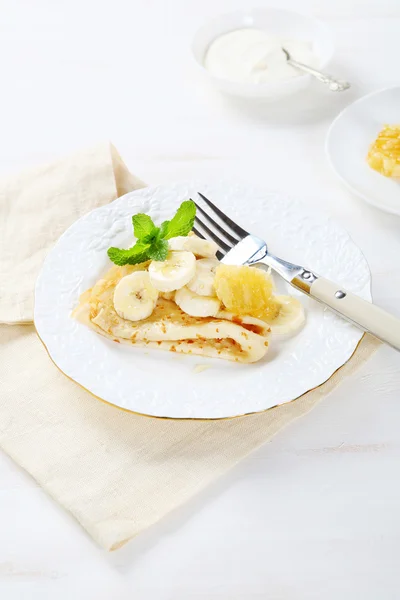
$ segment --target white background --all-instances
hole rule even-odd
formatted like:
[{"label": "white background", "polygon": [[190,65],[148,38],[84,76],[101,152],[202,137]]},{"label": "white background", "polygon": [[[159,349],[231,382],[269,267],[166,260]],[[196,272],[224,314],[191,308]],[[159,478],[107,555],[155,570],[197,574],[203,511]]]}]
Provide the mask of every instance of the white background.
[{"label": "white background", "polygon": [[[331,120],[347,103],[374,89],[400,83],[400,0],[275,0],[275,6],[288,7],[318,15],[332,26],[338,48],[330,70],[355,84],[345,95],[329,95],[315,87],[305,100],[256,112],[230,103],[200,83],[188,49],[194,31],[205,19],[224,11],[251,5],[247,0],[68,0],[3,0],[0,4],[0,174],[12,173],[111,138],[132,171],[149,184],[190,178],[233,177],[306,198],[310,205],[323,206],[348,229],[367,256],[373,275],[374,301],[400,316],[400,219],[369,207],[343,189],[329,169],[324,154],[324,138]],[[57,505],[5,455],[0,455],[0,599],[5,600],[87,599],[206,600],[329,600],[333,599],[396,600],[400,597],[400,354],[382,347],[367,365],[303,419],[294,423],[198,497],[112,555],[100,550],[74,520]]]}]

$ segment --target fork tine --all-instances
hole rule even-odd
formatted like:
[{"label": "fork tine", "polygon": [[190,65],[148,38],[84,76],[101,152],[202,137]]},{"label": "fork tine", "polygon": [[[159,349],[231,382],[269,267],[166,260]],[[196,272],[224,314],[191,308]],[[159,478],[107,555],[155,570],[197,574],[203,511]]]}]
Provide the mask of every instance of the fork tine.
[{"label": "fork tine", "polygon": [[209,207],[220,217],[223,222],[227,225],[238,235],[243,238],[249,235],[249,233],[233,221],[207,198],[203,194],[199,192],[197,193]]},{"label": "fork tine", "polygon": [[240,240],[237,239],[231,235],[222,227],[208,215],[206,211],[204,211],[202,207],[195,203],[197,210],[212,224],[215,229],[224,235],[224,236],[231,244],[236,245]]},{"label": "fork tine", "polygon": [[197,236],[205,240],[206,239],[204,235],[194,227],[193,226],[192,230]]},{"label": "fork tine", "polygon": [[225,252],[229,252],[232,248],[227,243],[222,240],[210,229],[196,216],[195,219],[196,224],[200,226],[213,241],[216,242],[219,247]]},{"label": "fork tine", "polygon": [[[194,227],[193,226],[192,230],[197,236],[203,239],[206,239],[204,235],[198,230]],[[222,260],[222,259],[225,255],[222,251],[218,250],[216,253],[216,258],[217,256],[218,260]]]}]

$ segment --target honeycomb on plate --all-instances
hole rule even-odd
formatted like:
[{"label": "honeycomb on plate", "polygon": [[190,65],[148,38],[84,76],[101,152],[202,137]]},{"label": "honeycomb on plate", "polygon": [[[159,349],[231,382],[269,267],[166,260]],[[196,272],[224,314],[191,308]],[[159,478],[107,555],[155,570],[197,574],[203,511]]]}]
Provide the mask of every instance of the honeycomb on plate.
[{"label": "honeycomb on plate", "polygon": [[258,268],[243,266],[234,266],[221,264],[217,267],[214,282],[215,292],[227,310],[237,315],[248,315],[268,321],[276,318],[279,313],[280,305],[273,297],[273,283],[269,274]]},{"label": "honeycomb on plate", "polygon": [[377,138],[370,147],[367,157],[367,161],[370,167],[387,177],[400,178],[400,125],[386,125],[380,132]]}]

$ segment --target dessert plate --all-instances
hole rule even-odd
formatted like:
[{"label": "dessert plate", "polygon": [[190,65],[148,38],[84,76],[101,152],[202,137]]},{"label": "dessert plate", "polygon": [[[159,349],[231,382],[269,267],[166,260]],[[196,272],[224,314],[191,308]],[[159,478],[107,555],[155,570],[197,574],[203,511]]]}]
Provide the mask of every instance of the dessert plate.
[{"label": "dessert plate", "polygon": [[[304,328],[291,338],[271,336],[269,353],[260,362],[248,365],[117,344],[97,334],[70,317],[81,293],[92,285],[111,266],[106,251],[109,246],[125,247],[132,243],[131,215],[140,212],[149,213],[157,224],[168,218],[184,199],[195,198],[198,190],[214,201],[247,230],[265,239],[273,252],[291,261],[303,264],[370,301],[370,272],[364,255],[341,227],[326,216],[287,196],[226,182],[211,184],[186,182],[142,189],[128,194],[108,205],[97,209],[80,219],[66,231],[46,258],[36,285],[34,318],[37,331],[51,358],[61,371],[98,398],[125,410],[156,417],[199,419],[220,419],[258,412],[292,400],[323,383],[352,356],[363,333],[322,306],[291,288],[290,293],[298,296],[304,304],[307,318]],[[288,288],[276,278],[278,289],[287,294]]]},{"label": "dessert plate", "polygon": [[396,86],[377,91],[361,98],[344,109],[333,122],[328,132],[326,142],[326,151],[328,159],[333,169],[341,181],[353,192],[370,204],[386,212],[400,215],[400,182],[386,177],[371,168],[366,161],[369,146],[374,142],[379,132],[385,124],[396,125],[400,124],[400,86]]}]

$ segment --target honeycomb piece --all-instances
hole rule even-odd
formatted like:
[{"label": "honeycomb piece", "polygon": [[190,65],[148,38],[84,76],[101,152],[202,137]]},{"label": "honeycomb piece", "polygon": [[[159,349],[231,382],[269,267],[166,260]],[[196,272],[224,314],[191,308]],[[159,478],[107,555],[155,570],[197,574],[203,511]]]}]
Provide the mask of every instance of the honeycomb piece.
[{"label": "honeycomb piece", "polygon": [[279,313],[280,305],[273,297],[273,283],[271,277],[264,271],[255,267],[223,265],[219,265],[216,271],[214,286],[218,297],[227,310],[237,315],[245,315],[267,320],[274,319]]},{"label": "honeycomb piece", "polygon": [[386,125],[381,131],[375,141],[370,147],[367,157],[367,161],[370,167],[387,177],[400,178],[400,125],[394,126]]}]

